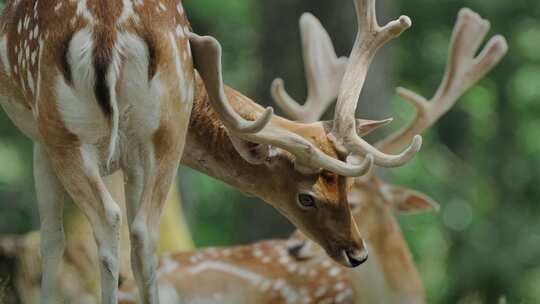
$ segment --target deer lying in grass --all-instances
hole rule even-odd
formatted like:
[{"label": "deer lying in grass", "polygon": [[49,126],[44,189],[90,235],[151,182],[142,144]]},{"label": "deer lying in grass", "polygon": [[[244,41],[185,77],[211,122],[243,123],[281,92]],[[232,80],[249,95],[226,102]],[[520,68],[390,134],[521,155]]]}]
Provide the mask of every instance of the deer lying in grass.
[{"label": "deer lying in grass", "polygon": [[[410,26],[409,19],[405,17],[382,28],[371,29],[366,40],[358,40],[342,84],[335,118],[332,122],[313,124],[293,123],[272,115],[272,109],[264,110],[232,89],[224,87],[221,72],[221,48],[215,39],[192,34],[182,4],[172,0],[152,1],[125,0],[35,1],[12,0],[7,2],[0,20],[0,102],[8,115],[21,131],[34,141],[34,170],[40,215],[43,264],[42,297],[44,303],[60,302],[58,282],[65,242],[62,224],[63,199],[68,194],[91,222],[98,249],[103,303],[116,303],[119,265],[118,260],[120,210],[103,183],[103,177],[121,169],[126,177],[126,195],[132,250],[132,266],[144,303],[158,303],[154,254],[158,235],[158,225],[165,198],[181,157],[188,164],[262,198],[278,209],[309,236],[322,245],[331,257],[348,267],[358,266],[367,259],[367,253],[347,203],[347,185],[349,178],[363,176],[374,164],[386,167],[402,166],[420,150],[421,138],[415,137],[409,147],[396,156],[384,153],[362,139],[357,132],[373,123],[356,120],[354,114],[368,66],[377,49]],[[192,112],[194,95],[199,100]],[[187,135],[189,121],[192,132]]]},{"label": "deer lying in grass", "polygon": [[[348,198],[360,231],[371,250],[371,257],[364,266],[354,269],[346,269],[332,262],[321,248],[298,233],[287,240],[276,240],[260,242],[252,245],[227,248],[210,248],[193,252],[173,253],[162,257],[158,269],[163,303],[180,303],[179,293],[186,303],[425,303],[425,293],[423,285],[412,260],[410,252],[394,217],[394,213],[413,213],[438,209],[438,205],[421,193],[387,184],[371,174],[355,180]],[[482,78],[497,64],[507,51],[506,41],[500,35],[492,38],[482,52],[475,57],[478,48],[489,28],[489,23],[477,14],[468,9],[461,9],[450,44],[450,54],[445,76],[436,94],[429,102],[423,97],[404,89],[398,89],[399,94],[417,107],[417,118],[398,136],[393,136],[380,142],[377,146],[384,151],[391,151],[411,138],[411,134],[424,132],[446,113],[469,88]],[[310,15],[305,15],[301,20],[301,24],[307,77],[310,94],[304,107],[298,105],[284,90],[282,80],[277,80],[273,86],[273,94],[277,102],[292,116],[299,120],[312,121],[322,115],[332,101],[332,84],[325,88],[325,75],[320,73],[320,67],[329,62],[321,62],[311,46],[316,43],[322,43],[318,51],[324,52],[333,49],[328,36],[318,21]],[[122,287],[121,300],[123,304],[134,303],[134,287],[131,282]],[[344,62],[334,56],[334,62]],[[322,87],[330,91],[321,91]]]}]

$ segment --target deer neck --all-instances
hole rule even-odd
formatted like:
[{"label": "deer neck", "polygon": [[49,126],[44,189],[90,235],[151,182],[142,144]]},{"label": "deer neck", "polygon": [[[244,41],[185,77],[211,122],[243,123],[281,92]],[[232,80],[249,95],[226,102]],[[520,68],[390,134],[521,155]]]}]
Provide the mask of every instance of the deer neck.
[{"label": "deer neck", "polygon": [[383,212],[375,224],[377,228],[365,234],[368,238],[367,241],[370,254],[368,261],[363,265],[351,271],[351,281],[357,283],[354,287],[357,300],[355,303],[403,303],[408,304],[425,303],[425,293],[421,279],[414,264],[410,251],[403,237],[397,222],[390,212]]},{"label": "deer neck", "polygon": [[[185,150],[182,159],[182,163],[198,171],[222,181],[248,195],[256,196],[265,200],[271,197],[276,188],[274,182],[278,180],[277,175],[281,173],[266,164],[258,165],[253,165],[246,162],[235,149],[225,128],[210,104],[204,85],[198,76],[196,93]],[[231,104],[240,115],[247,119],[254,119],[263,109],[255,103],[227,86],[226,92]],[[287,127],[295,124],[275,117],[271,123]]]}]

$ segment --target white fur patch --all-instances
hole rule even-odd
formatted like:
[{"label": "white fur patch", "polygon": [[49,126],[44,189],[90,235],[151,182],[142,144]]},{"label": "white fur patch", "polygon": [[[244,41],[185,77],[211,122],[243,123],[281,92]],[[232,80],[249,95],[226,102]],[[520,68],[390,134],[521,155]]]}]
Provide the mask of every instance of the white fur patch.
[{"label": "white fur patch", "polygon": [[149,61],[148,56],[149,52],[148,47],[144,41],[136,35],[131,33],[120,33],[118,40],[118,45],[124,57],[122,78],[120,84],[120,93],[118,97],[119,107],[120,113],[125,113],[127,121],[123,119],[123,123],[127,123],[131,133],[141,138],[145,139],[149,137],[159,128],[161,112],[159,100],[165,93],[165,89],[158,72],[151,81],[148,78],[148,73]]},{"label": "white fur patch", "polygon": [[91,144],[96,144],[99,140],[108,135],[108,122],[98,104],[94,99],[85,98],[73,90],[65,81],[64,76],[58,76],[56,80],[56,99],[59,112],[62,119],[67,129],[71,132],[79,137],[83,142]]},{"label": "white fur patch", "polygon": [[109,133],[108,120],[105,116],[96,99],[94,94],[95,74],[93,66],[93,58],[92,53],[93,45],[92,34],[90,28],[84,28],[74,35],[69,47],[68,56],[68,61],[72,70],[74,89],[68,85],[62,75],[58,76],[56,80],[56,98],[59,111],[62,118],[68,130],[79,137],[84,143],[95,144]]}]

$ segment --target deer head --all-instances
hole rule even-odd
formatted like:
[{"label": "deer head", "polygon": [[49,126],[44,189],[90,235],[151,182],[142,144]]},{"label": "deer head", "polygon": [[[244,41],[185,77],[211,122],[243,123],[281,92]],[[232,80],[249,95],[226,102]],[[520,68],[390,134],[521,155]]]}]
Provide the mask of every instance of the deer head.
[{"label": "deer head", "polygon": [[[294,167],[295,185],[299,185],[298,178],[305,182],[308,191],[298,191],[294,197],[284,197],[279,200],[273,198],[274,205],[309,236],[322,245],[331,257],[348,266],[357,266],[367,259],[367,254],[349,210],[347,199],[347,191],[350,178],[365,175],[374,164],[386,167],[397,167],[405,164],[417,153],[421,145],[421,138],[416,136],[406,150],[396,156],[384,153],[362,139],[357,130],[373,125],[373,122],[357,121],[354,114],[360,93],[369,65],[377,50],[388,41],[398,36],[410,26],[410,20],[405,16],[382,28],[376,22],[374,1],[355,0],[359,24],[359,32],[348,64],[338,59],[327,66],[329,70],[338,70],[335,74],[328,75],[333,85],[326,90],[316,89],[314,95],[339,96],[335,118],[332,122],[311,124],[291,124],[279,119],[272,119],[256,133],[243,132],[229,127],[227,129],[238,151],[248,162],[270,166]],[[190,38],[194,56],[194,63],[204,83],[211,103],[221,117],[234,112],[227,108],[230,103],[229,97],[223,83],[221,67],[221,47],[213,37],[202,37],[192,34]],[[314,33],[305,35],[308,54],[323,61],[336,55],[328,38],[318,39],[322,30],[315,27]],[[310,38],[322,41],[323,47],[318,51],[308,51],[315,44],[309,43]],[[267,109],[257,121],[264,121],[273,112]],[[253,153],[258,152],[258,157],[244,157]],[[343,81],[339,81],[340,74],[344,74]],[[276,193],[284,188],[275,188]]]}]

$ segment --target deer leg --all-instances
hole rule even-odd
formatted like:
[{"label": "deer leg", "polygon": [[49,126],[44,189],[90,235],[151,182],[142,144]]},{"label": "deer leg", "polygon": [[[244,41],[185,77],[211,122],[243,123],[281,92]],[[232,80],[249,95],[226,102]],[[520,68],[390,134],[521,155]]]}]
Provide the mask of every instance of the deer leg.
[{"label": "deer leg", "polygon": [[39,144],[34,144],[34,175],[40,219],[41,245],[42,272],[41,299],[42,303],[62,303],[62,297],[59,286],[59,274],[61,271],[62,261],[65,245],[65,239],[63,227],[63,206],[65,195],[65,190],[55,174],[48,157],[43,147]]},{"label": "deer leg", "polygon": [[131,259],[133,271],[139,290],[142,303],[159,303],[156,271],[156,259],[155,252],[157,248],[159,233],[159,223],[164,204],[174,176],[178,167],[179,157],[175,157],[171,160],[160,160],[150,155],[144,168],[133,166],[127,171],[126,192],[131,242]]},{"label": "deer leg", "polygon": [[[132,160],[124,171],[125,177],[125,189],[126,205],[130,235],[131,247],[131,259],[132,269],[142,303],[151,303],[158,301],[157,288],[155,281],[154,273],[156,268],[154,254],[155,248],[150,248],[149,231],[145,222],[140,216],[135,223],[135,217],[141,205],[143,195],[151,195],[151,187],[152,173],[151,162],[147,161],[143,163],[138,160]],[[135,153],[137,156],[141,153]]]},{"label": "deer leg", "polygon": [[93,147],[83,145],[76,148],[52,148],[49,153],[57,175],[74,202],[82,211],[88,219],[92,227],[98,250],[98,259],[100,268],[102,301],[103,304],[116,304],[119,274],[119,245],[121,221],[121,210],[109,193],[99,173],[97,156]]}]

